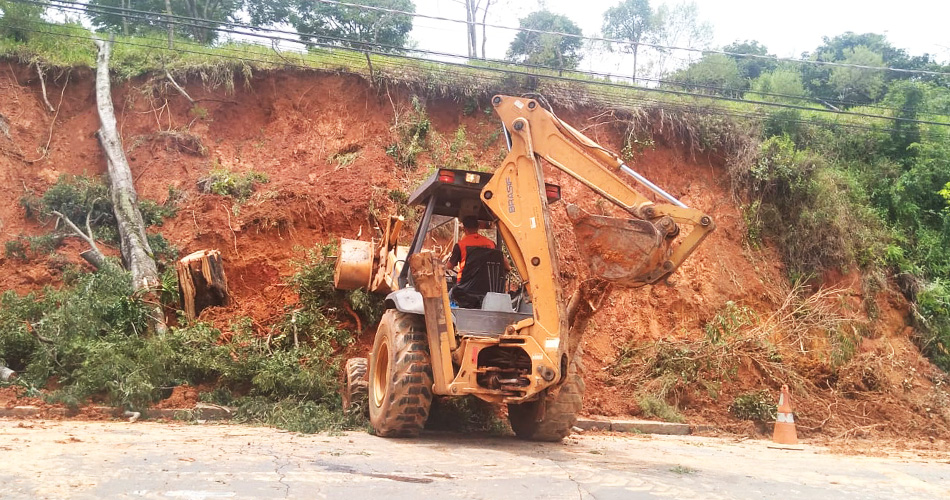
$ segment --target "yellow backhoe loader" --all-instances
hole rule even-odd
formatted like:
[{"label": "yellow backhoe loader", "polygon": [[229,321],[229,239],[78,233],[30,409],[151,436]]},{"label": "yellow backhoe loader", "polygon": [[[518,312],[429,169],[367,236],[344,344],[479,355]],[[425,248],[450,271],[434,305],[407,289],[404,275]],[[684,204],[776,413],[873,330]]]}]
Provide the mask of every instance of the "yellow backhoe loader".
[{"label": "yellow backhoe loader", "polygon": [[[492,173],[440,169],[411,195],[408,203],[424,208],[418,229],[406,246],[397,241],[403,220],[390,216],[379,242],[342,240],[334,282],[339,289],[365,288],[386,295],[386,307],[369,358],[348,359],[343,401],[348,405],[366,405],[372,426],[380,437],[416,436],[426,422],[433,396],[473,395],[489,402],[506,404],[511,427],[519,438],[556,442],[569,434],[581,409],[584,386],[580,365],[579,339],[600,297],[614,286],[635,287],[658,282],[673,273],[715,227],[711,217],[685,205],[625,165],[620,158],[565,123],[536,99],[498,95],[491,102],[503,123],[510,153]],[[583,281],[570,300],[566,300],[559,282],[558,259],[549,206],[560,199],[560,186],[544,182],[542,158],[630,215],[619,218],[589,214],[573,204],[565,208],[577,236],[578,249],[588,261],[592,277]],[[483,235],[493,235],[495,249],[468,252],[461,281],[445,266],[445,258],[456,237],[459,219],[477,217]],[[661,201],[655,203],[619,178],[618,170],[632,175],[638,185]]]}]

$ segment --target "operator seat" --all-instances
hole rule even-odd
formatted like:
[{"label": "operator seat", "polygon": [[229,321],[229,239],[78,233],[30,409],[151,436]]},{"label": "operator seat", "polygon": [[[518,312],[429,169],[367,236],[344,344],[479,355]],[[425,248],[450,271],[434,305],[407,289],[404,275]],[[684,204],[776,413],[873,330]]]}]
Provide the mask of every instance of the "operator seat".
[{"label": "operator seat", "polygon": [[503,254],[500,250],[483,247],[468,247],[467,254],[460,281],[450,292],[450,296],[461,308],[480,309],[485,296],[488,292],[503,293],[506,277]]}]

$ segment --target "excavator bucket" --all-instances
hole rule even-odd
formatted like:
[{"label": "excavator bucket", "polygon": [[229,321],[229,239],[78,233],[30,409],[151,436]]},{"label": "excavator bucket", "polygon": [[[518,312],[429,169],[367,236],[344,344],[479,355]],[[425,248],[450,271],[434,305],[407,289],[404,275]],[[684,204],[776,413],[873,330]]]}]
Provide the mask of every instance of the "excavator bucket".
[{"label": "excavator bucket", "polygon": [[671,239],[667,237],[672,221],[665,225],[642,220],[617,218],[590,214],[575,205],[567,205],[567,214],[573,225],[579,250],[587,259],[589,267],[594,276],[624,287],[636,287],[655,282],[672,271],[673,265],[669,259],[671,252],[670,245]]}]

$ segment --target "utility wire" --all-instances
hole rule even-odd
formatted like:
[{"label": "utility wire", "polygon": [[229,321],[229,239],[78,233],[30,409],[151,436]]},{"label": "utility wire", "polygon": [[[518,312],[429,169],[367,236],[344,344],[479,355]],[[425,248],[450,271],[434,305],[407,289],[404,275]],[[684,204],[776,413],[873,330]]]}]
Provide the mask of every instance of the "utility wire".
[{"label": "utility wire", "polygon": [[[187,26],[247,36],[252,36],[307,45],[314,45],[310,38],[331,40],[362,47],[388,49],[385,53],[392,51],[404,51],[436,56],[470,60],[467,56],[437,51],[405,48],[378,42],[368,42],[340,37],[262,27],[237,22],[215,21],[159,12],[117,7],[84,4],[68,0],[47,0],[61,5],[54,5],[53,8],[88,13],[108,14],[125,17],[135,18],[167,24]],[[823,105],[834,103],[896,112],[907,111],[907,109],[893,108],[844,100],[730,88],[660,79],[638,78],[640,80],[689,89],[703,89],[732,94],[750,94],[812,102]],[[509,66],[538,69],[548,71],[561,71],[557,68],[540,65],[527,64],[495,59],[481,59],[482,61]],[[617,78],[618,75],[592,71],[570,70],[568,72],[603,78]],[[48,5],[48,2],[40,0],[10,0],[17,3],[28,3],[38,5]],[[293,36],[297,39],[276,38],[265,33],[275,33]],[[931,112],[917,112],[921,115],[950,117],[950,115]],[[233,30],[236,27],[261,33],[249,33]],[[750,102],[768,104],[762,101],[744,100]],[[221,28],[222,24],[232,28]],[[201,23],[197,26],[190,23]],[[629,78],[621,76],[625,81]]]},{"label": "utility wire", "polygon": [[[710,105],[692,105],[653,100],[638,96],[620,96],[587,88],[584,94],[599,96],[603,104],[616,105],[619,98],[626,103],[639,103],[648,104],[664,110],[710,114],[714,114],[739,118],[750,118],[761,119],[770,118],[768,114],[749,112],[744,113]],[[872,130],[897,132],[896,129],[866,126],[851,123],[823,122],[812,120],[782,119],[787,122],[807,124],[815,126],[837,126],[865,130]],[[468,72],[437,70],[432,72],[453,76],[457,79],[465,78],[497,85],[499,82],[471,72],[474,68],[464,65],[454,65],[464,67]],[[273,64],[278,61],[234,56],[225,56],[204,51],[195,51],[172,49],[176,52],[187,53],[250,62]],[[337,52],[336,56],[355,64],[362,63],[362,58],[357,54],[340,57],[339,47],[329,47]],[[84,40],[88,40],[87,36],[70,35],[56,32],[37,30],[27,30],[35,32]],[[293,63],[278,54],[283,60],[279,64],[313,70],[314,66]],[[161,50],[165,50],[161,46],[117,41],[121,44]],[[388,61],[391,66],[418,71],[418,67],[411,64]],[[594,87],[604,85],[597,82],[587,82],[583,80],[572,80],[577,83],[583,84],[587,83]],[[518,74],[526,76],[543,76],[522,72],[502,71],[508,74]],[[160,44],[166,41],[162,39],[142,38]],[[240,52],[239,50],[219,48],[215,51]],[[338,64],[328,63],[323,67],[338,68]],[[622,86],[629,91],[637,90],[628,86]],[[709,96],[698,94],[697,96],[705,98]],[[205,45],[200,47],[206,49]]]},{"label": "utility wire", "polygon": [[810,64],[881,71],[887,71],[910,74],[918,74],[950,77],[950,72],[943,72],[924,70],[914,70],[899,68],[871,66],[827,61],[786,58],[774,56],[742,53],[708,49],[701,49],[648,43],[642,42],[634,43],[628,40],[589,36],[560,32],[508,26],[477,22],[471,22],[463,20],[380,7],[357,4],[333,0],[313,0],[322,3],[347,7],[423,18],[463,24],[468,24],[515,31],[562,36],[600,42],[632,46],[636,45],[665,50],[675,50],[693,52],[704,54],[718,54],[736,57],[751,58],[805,64]]},{"label": "utility wire", "polygon": [[[594,91],[587,89],[584,94],[600,98],[602,103],[613,106],[617,106],[618,96],[626,104],[637,103],[648,104],[662,110],[708,114],[738,118],[755,119],[765,119],[773,116],[767,114],[751,112],[737,112],[710,105],[691,105],[649,99],[638,96],[619,96],[601,91]],[[288,67],[294,67],[302,69],[315,69],[314,66],[294,63],[284,58],[280,61],[234,56],[227,56],[211,52],[180,49],[168,49],[159,45],[167,40],[143,37],[143,40],[156,42],[156,45],[152,45],[116,40],[115,43],[122,45],[206,56],[252,63],[272,64],[278,63]],[[797,119],[782,119],[782,121],[814,126],[821,126],[834,128],[839,127],[862,130],[884,132],[900,132],[897,129],[862,125],[857,124]],[[468,78],[494,84],[500,83],[480,75],[442,70],[436,70],[435,72],[460,78]],[[88,41],[88,35],[72,35],[65,33],[25,28],[17,26],[25,31]],[[394,66],[409,69],[419,68],[407,63],[389,62]],[[348,58],[354,62],[362,62],[361,53]],[[242,52],[235,49],[216,48],[212,51]],[[324,67],[339,68],[339,64],[329,63]],[[13,27],[13,25],[0,21],[0,26]],[[205,45],[198,47],[208,49]]]},{"label": "utility wire", "polygon": [[[935,71],[873,66],[827,61],[786,58],[776,56],[742,53],[709,49],[701,49],[639,42],[635,43],[628,40],[580,35],[555,31],[541,30],[477,22],[469,22],[464,20],[381,7],[357,4],[333,0],[312,0],[321,3],[364,10],[381,12],[435,20],[515,31],[562,36],[619,45],[651,47],[660,50],[675,50],[693,52],[703,54],[719,54],[733,57],[750,58],[791,63],[820,65],[825,66],[896,72],[900,73],[950,77],[950,72],[943,72]],[[60,3],[70,3],[78,5],[88,5],[83,3],[58,0],[51,0]],[[168,16],[168,14],[144,11],[154,15]],[[210,23],[217,23],[217,21],[201,20]],[[21,0],[10,0],[16,2]]]},{"label": "utility wire", "polygon": [[[646,87],[633,87],[629,85],[610,82],[592,82],[574,78],[550,75],[545,78],[563,81],[601,85],[630,89],[635,88],[640,91],[660,93],[750,104],[762,106],[811,111],[819,113],[827,113],[856,116],[866,118],[892,120],[903,122],[943,126],[950,126],[950,123],[888,116],[850,111],[834,110],[774,102],[758,101],[725,96],[705,94],[669,89]],[[334,45],[308,40],[296,40],[258,33],[251,33],[215,26],[208,26],[206,20],[197,20],[203,24],[167,19],[165,23],[248,36],[254,36],[271,40],[298,43],[310,46],[329,48],[338,48]],[[292,34],[302,38],[312,36],[319,38],[368,46],[379,45],[368,42],[363,42],[335,37],[306,34],[288,31],[263,29],[234,23],[256,31],[272,32]],[[532,73],[443,61],[441,63],[465,68],[530,76],[540,76]],[[432,60],[403,54],[382,52],[365,48],[363,53],[427,62]],[[142,15],[159,15],[149,11],[138,11],[134,14],[129,14],[131,10],[108,7],[109,10],[119,10],[121,15],[135,19],[151,20]],[[101,12],[98,6],[88,6],[84,9],[77,7],[57,6],[56,8],[88,11]],[[19,3],[42,3],[35,0],[12,0]],[[196,19],[185,16],[166,16],[193,21]],[[595,74],[574,71],[589,76],[599,76]],[[553,70],[546,67],[536,67],[545,70]],[[507,65],[514,65],[509,62],[499,61]],[[463,57],[442,53],[457,58]],[[65,3],[67,0],[53,0]]]}]

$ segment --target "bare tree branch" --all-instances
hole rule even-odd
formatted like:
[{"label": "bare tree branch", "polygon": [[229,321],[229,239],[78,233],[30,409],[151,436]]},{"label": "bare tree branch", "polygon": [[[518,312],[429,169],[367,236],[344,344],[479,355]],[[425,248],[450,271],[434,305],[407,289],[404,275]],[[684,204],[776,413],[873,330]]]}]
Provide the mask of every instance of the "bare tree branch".
[{"label": "bare tree branch", "polygon": [[165,70],[165,75],[167,79],[175,89],[185,97],[192,105],[196,102],[174,79],[168,70]]}]

